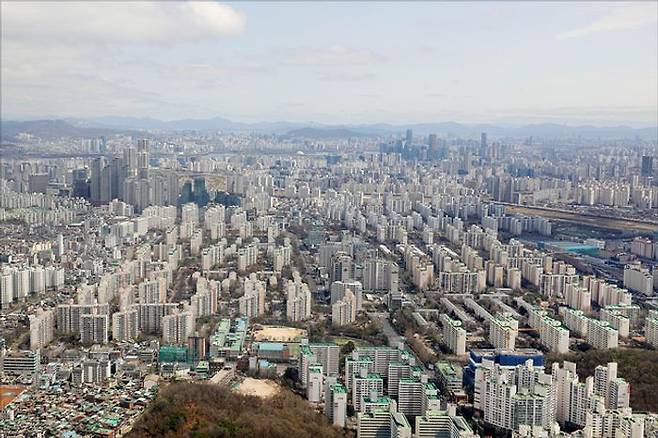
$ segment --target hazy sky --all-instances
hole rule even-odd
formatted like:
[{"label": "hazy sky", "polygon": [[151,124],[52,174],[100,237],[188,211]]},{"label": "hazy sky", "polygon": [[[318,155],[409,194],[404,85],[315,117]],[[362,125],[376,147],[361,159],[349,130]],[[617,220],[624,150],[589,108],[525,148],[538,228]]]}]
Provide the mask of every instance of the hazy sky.
[{"label": "hazy sky", "polygon": [[391,122],[395,123],[448,121],[525,123],[538,121],[646,126],[658,124],[658,1],[640,3],[492,2],[456,3],[223,3],[50,2],[34,3],[2,2],[1,92],[2,118],[31,118],[49,116],[82,117],[121,115],[167,119],[221,116],[242,121],[315,121],[333,123]]}]

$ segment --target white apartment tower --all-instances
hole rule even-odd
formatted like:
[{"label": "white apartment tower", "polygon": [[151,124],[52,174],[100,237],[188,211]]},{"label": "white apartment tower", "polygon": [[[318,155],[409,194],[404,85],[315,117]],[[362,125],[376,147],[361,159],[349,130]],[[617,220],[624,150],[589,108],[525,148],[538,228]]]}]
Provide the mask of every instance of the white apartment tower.
[{"label": "white apartment tower", "polygon": [[118,342],[127,341],[131,341],[137,339],[139,333],[138,326],[138,312],[135,308],[121,312],[117,312],[112,315],[112,334],[113,340]]},{"label": "white apartment tower", "polygon": [[451,319],[447,314],[442,314],[440,318],[443,330],[443,336],[444,342],[452,352],[458,355],[464,355],[466,352],[466,331],[462,326],[461,321]]},{"label": "white apartment tower", "polygon": [[509,351],[513,351],[515,348],[515,344],[518,333],[518,321],[508,313],[501,314],[498,314],[494,317],[490,319],[489,338],[490,343],[497,349]]},{"label": "white apartment tower", "polygon": [[311,293],[307,284],[302,282],[298,276],[294,281],[289,279],[287,289],[286,315],[288,320],[293,321],[303,321],[311,317],[312,298]]},{"label": "white apartment tower", "polygon": [[54,310],[44,310],[40,308],[37,311],[36,315],[30,315],[29,319],[30,325],[30,349],[34,351],[46,346],[53,340],[55,324]]},{"label": "white apartment tower", "polygon": [[186,343],[189,336],[193,334],[195,323],[193,315],[191,311],[183,311],[164,316],[162,318],[162,340],[164,344],[173,344],[178,345]]}]

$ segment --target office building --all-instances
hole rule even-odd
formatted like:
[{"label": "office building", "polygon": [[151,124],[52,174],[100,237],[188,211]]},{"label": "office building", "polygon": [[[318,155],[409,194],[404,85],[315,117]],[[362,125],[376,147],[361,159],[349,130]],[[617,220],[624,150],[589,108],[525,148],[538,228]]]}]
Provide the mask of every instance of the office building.
[{"label": "office building", "polygon": [[39,351],[9,351],[2,349],[0,353],[2,364],[2,374],[7,375],[19,375],[32,376],[39,372],[41,365]]}]

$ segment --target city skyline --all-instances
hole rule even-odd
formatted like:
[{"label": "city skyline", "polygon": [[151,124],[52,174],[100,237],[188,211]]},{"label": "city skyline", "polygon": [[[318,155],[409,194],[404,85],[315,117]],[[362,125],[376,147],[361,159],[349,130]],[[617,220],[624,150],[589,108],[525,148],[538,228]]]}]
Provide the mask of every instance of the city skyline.
[{"label": "city skyline", "polygon": [[185,436],[375,438],[658,438],[658,1],[629,3],[571,2],[219,2],[212,1],[0,2],[2,41],[0,50],[0,436]]},{"label": "city skyline", "polygon": [[395,3],[373,4],[145,3],[84,4],[2,3],[2,119],[121,116],[150,117],[164,120],[221,116],[241,122],[273,121],[314,122],[333,124],[372,123],[418,123],[436,121],[511,124],[540,123],[655,126],[658,113],[658,30],[658,3],[528,3],[420,3],[411,8]]}]

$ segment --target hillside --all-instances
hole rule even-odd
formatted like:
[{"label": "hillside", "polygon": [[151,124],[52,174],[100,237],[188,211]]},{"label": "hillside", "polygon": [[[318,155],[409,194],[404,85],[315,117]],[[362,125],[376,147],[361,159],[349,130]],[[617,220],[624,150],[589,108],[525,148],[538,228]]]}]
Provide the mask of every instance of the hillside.
[{"label": "hillside", "polygon": [[71,138],[83,137],[90,138],[102,136],[110,136],[122,133],[133,135],[140,135],[139,131],[119,131],[115,129],[97,127],[79,126],[75,126],[63,120],[45,120],[23,121],[5,121],[3,119],[0,123],[0,139],[4,141],[13,141],[19,133],[27,133],[45,140],[50,140],[60,138]]},{"label": "hillside", "polygon": [[326,417],[314,411],[306,401],[288,391],[284,391],[273,397],[265,400],[255,397],[238,394],[227,388],[209,384],[187,383],[174,383],[162,389],[152,404],[134,426],[129,437],[182,437],[201,436],[224,437],[302,437],[325,438],[342,437],[341,432],[329,425]]},{"label": "hillside", "polygon": [[631,386],[631,398],[630,403],[634,410],[643,411],[658,412],[658,351],[635,349],[593,350],[578,352],[561,355],[547,355],[547,369],[554,362],[570,361],[576,362],[578,375],[581,379],[594,374],[594,369],[599,365],[604,365],[610,362],[618,362],[618,376],[624,378]]}]

